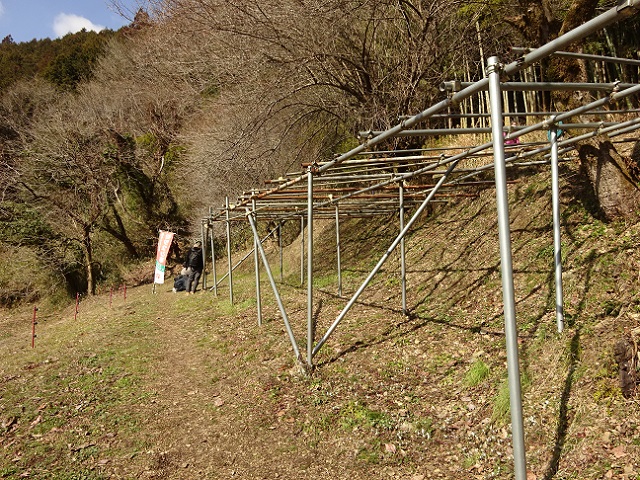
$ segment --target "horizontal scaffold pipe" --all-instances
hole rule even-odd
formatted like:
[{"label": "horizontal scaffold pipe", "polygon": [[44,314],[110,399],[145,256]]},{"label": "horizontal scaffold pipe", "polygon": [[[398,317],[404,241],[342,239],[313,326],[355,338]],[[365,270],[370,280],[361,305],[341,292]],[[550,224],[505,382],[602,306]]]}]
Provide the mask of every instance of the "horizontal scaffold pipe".
[{"label": "horizontal scaffold pipe", "polygon": [[[472,118],[486,118],[490,117],[490,113],[452,113],[450,114],[445,113],[441,114],[432,115],[431,118],[443,119]],[[524,117],[547,116],[556,115],[562,112],[546,112],[542,111],[534,112],[520,112],[516,111],[514,112],[503,112],[503,117]],[[615,110],[598,110],[587,113],[586,115],[607,115],[635,113],[640,112],[640,109],[619,109]],[[399,118],[411,118],[407,115]]]},{"label": "horizontal scaffold pipe", "polygon": [[[491,128],[454,128],[452,129],[432,129],[406,130],[398,134],[398,136],[406,137],[411,136],[428,136],[451,135],[480,134],[478,133],[491,133]],[[572,130],[596,128],[600,126],[612,126],[619,122],[588,122],[586,123],[564,124],[559,128],[566,130]],[[505,132],[508,131],[516,136],[521,135],[523,130],[528,127],[505,127]],[[374,131],[372,132],[358,132],[363,136],[374,136],[382,132]]]},{"label": "horizontal scaffold pipe", "polygon": [[[589,83],[567,82],[502,82],[500,85],[502,91],[592,91],[609,92],[631,88],[636,84],[615,82],[607,83]],[[475,84],[471,82],[446,81],[439,87],[443,91],[456,91],[455,88],[466,88]],[[487,86],[484,90],[489,90]]]},{"label": "horizontal scaffold pipe", "polygon": [[[609,137],[613,137],[634,131],[638,129],[638,123],[640,123],[639,119],[634,125],[618,130],[613,133],[609,135]],[[632,141],[637,141],[637,139],[632,139]]]},{"label": "horizontal scaffold pipe", "polygon": [[[209,222],[215,222],[226,221],[226,207],[221,207],[223,208],[219,208],[216,214],[211,213],[209,217],[205,218]],[[229,219],[232,221],[236,221],[240,220],[244,222],[246,219],[244,215],[238,210],[234,204],[230,204],[229,213]]]},{"label": "horizontal scaffold pipe", "polygon": [[[359,205],[383,205],[387,199],[391,205],[395,203],[391,200],[397,200],[397,195],[361,195],[357,197],[342,200],[339,204],[341,207],[348,208]],[[287,208],[301,208],[307,204],[301,200],[297,202],[289,202],[262,204],[258,204],[256,211],[260,213],[272,211],[281,211]],[[437,193],[436,198],[454,198],[475,196],[475,193],[457,192],[452,192],[448,193]],[[431,190],[426,190],[418,193],[407,194],[407,203],[414,199],[420,200]],[[329,211],[329,207],[318,207],[318,209],[325,208]],[[370,201],[375,199],[375,203]]]},{"label": "horizontal scaffold pipe", "polygon": [[[393,208],[385,209],[378,209],[378,204],[369,202],[368,205],[370,209],[360,209],[350,214],[353,210],[345,209],[346,216],[360,218],[364,212],[366,217],[392,214],[396,214],[398,210],[396,201]],[[306,213],[306,209],[299,209],[296,207],[293,209],[286,209],[280,212],[276,211],[270,212],[266,211],[260,214],[262,219],[269,219],[285,221],[298,218]],[[318,207],[314,206],[314,218],[317,212],[316,208],[322,213],[317,217],[331,219],[335,218],[335,209],[326,207]],[[430,203],[435,204],[445,204],[450,202],[445,198],[432,199]],[[423,199],[412,199],[406,202],[412,205],[420,205]],[[343,209],[343,203],[340,203],[340,208]],[[341,217],[343,212],[340,212]]]},{"label": "horizontal scaffold pipe", "polygon": [[[359,187],[344,187],[342,188],[314,188],[314,199],[317,193],[320,198],[322,196],[318,194],[327,194],[344,193],[358,191]],[[291,189],[286,191],[275,194],[270,198],[277,201],[277,199],[282,197],[283,194],[288,195],[295,194],[303,196],[306,198],[307,190],[303,189]],[[411,190],[428,189],[434,187],[434,182],[429,184],[407,184],[404,188],[407,190]],[[390,185],[380,186],[380,190],[397,192],[397,187],[395,187]],[[469,185],[483,183],[485,182],[471,182]],[[459,168],[457,171],[461,171]]]},{"label": "horizontal scaffold pipe", "polygon": [[[380,154],[402,153],[421,152],[441,151],[460,150],[467,150],[474,147],[467,145],[465,146],[458,146],[436,147],[428,147],[415,149],[395,150],[371,151],[362,152],[360,156],[366,155],[367,156],[372,156]],[[544,142],[527,142],[527,144],[533,145],[537,143],[546,143]]]},{"label": "horizontal scaffold pipe", "polygon": [[[560,57],[572,58],[602,62],[622,64],[640,66],[640,60],[625,58],[607,56],[563,51],[557,51],[552,55]],[[532,51],[532,48],[520,47],[511,47],[511,51],[515,53],[526,53]]]}]

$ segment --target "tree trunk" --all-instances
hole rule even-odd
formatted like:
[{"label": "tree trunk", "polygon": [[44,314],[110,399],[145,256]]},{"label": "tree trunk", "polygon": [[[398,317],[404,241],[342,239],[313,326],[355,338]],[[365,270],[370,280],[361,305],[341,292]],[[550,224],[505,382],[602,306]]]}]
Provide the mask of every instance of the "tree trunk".
[{"label": "tree trunk", "polygon": [[108,216],[103,222],[101,228],[118,240],[123,244],[132,258],[139,258],[139,255],[135,246],[129,237],[128,237],[124,223],[114,204],[111,204],[111,211],[115,220],[117,225],[117,229],[113,227],[109,221]]},{"label": "tree trunk", "polygon": [[[587,73],[585,61],[578,59],[563,57],[551,57],[548,71],[552,81],[571,82],[587,82]],[[599,0],[574,0],[566,15],[559,33],[561,35],[585,23],[595,16],[597,6]],[[575,101],[574,99],[575,93],[569,92],[553,92],[553,98],[556,103],[566,108],[573,108]],[[570,51],[582,52],[582,43],[567,48]]]},{"label": "tree trunk", "polygon": [[632,160],[620,155],[609,140],[600,138],[592,140],[578,148],[581,161],[581,166],[592,186],[602,214],[609,220],[620,218],[635,220],[639,219],[640,203],[640,190],[638,186],[638,166],[633,164]]},{"label": "tree trunk", "polygon": [[95,284],[93,276],[93,261],[92,250],[91,227],[84,227],[84,236],[82,244],[83,246],[85,261],[85,267],[87,282],[87,293],[90,295],[95,295]]}]

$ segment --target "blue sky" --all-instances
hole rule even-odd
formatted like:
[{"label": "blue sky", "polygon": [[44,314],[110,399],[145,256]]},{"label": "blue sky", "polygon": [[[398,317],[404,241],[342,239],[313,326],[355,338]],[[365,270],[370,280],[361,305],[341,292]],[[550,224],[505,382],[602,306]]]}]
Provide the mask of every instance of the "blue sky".
[{"label": "blue sky", "polygon": [[[130,20],[121,16],[115,12],[109,0],[0,0],[0,40],[10,34],[16,42],[25,42],[33,39],[54,38],[83,29],[98,31],[103,28],[117,29],[130,23]],[[136,0],[125,0],[119,2],[125,5],[130,12],[135,12],[140,1]],[[128,13],[130,17],[134,14]]]}]

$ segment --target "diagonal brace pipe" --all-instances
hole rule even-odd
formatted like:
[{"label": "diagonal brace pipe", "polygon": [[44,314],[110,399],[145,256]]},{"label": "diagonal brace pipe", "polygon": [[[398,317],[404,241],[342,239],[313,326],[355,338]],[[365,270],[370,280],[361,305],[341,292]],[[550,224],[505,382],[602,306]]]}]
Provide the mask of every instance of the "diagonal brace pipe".
[{"label": "diagonal brace pipe", "polygon": [[426,198],[384,254],[359,288],[341,312],[322,338],[317,343],[312,353],[314,357],[355,303],[366,287],[368,286],[372,279],[402,240],[413,225],[430,202],[438,190],[444,183],[459,161],[459,159],[452,162],[445,173],[439,180]]},{"label": "diagonal brace pipe", "polygon": [[303,362],[298,345],[292,331],[287,314],[278,291],[277,286],[270,268],[265,251],[260,241],[253,215],[247,207],[246,211],[248,220],[252,229],[261,258],[267,274],[282,317],[291,343],[296,357],[299,362]]}]

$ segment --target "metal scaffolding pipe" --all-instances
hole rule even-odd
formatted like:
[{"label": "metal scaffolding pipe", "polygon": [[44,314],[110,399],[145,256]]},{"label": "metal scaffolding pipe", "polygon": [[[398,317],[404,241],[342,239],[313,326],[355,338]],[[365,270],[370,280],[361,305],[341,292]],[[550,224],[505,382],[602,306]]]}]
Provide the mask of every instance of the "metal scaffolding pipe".
[{"label": "metal scaffolding pipe", "polygon": [[[592,132],[557,142],[559,147],[566,147],[559,150],[559,155],[576,149],[575,143],[591,138],[600,134],[607,134],[610,138],[626,132],[640,128],[640,119],[636,119],[613,126],[596,130]],[[550,160],[538,162],[515,162],[522,159],[544,153],[550,150],[550,146],[547,142],[546,146],[517,155],[509,158],[506,162],[508,166],[527,166],[537,164],[548,164]],[[493,162],[477,168],[469,173],[458,178],[449,184],[460,182],[472,177],[495,167]],[[618,130],[621,125],[634,124],[626,128]],[[550,153],[546,153],[543,158],[550,158]],[[432,172],[436,174],[442,172]]]},{"label": "metal scaffolding pipe", "polygon": [[[369,156],[381,154],[403,153],[422,152],[448,151],[451,150],[467,150],[474,147],[469,145],[461,146],[436,147],[424,148],[408,149],[392,150],[370,151],[366,151],[359,154],[359,156],[365,155]],[[436,118],[440,115],[436,114],[431,116],[430,118]],[[533,144],[543,142],[530,142]],[[476,114],[479,115],[490,115],[488,114]],[[548,111],[545,116],[550,114]]]},{"label": "metal scaffolding pipe", "polygon": [[[286,311],[283,304],[275,281],[270,268],[267,257],[261,242],[257,241],[257,246],[260,254],[277,303],[285,325],[286,330],[295,354],[297,360],[301,362],[301,357],[299,349],[292,330],[290,324]],[[256,225],[250,210],[246,207],[247,218],[253,231],[254,239],[259,239]]]},{"label": "metal scaffolding pipe", "polygon": [[416,211],[404,228],[396,238],[358,289],[341,312],[322,338],[317,343],[313,351],[314,356],[328,339],[335,329],[355,303],[364,290],[369,284],[375,275],[381,268],[393,251],[399,244],[402,239],[417,220],[429,203],[437,191],[457,164],[459,160],[455,160],[450,165],[446,173],[440,179],[436,185]]},{"label": "metal scaffolding pipe", "polygon": [[555,280],[555,307],[558,333],[562,332],[564,328],[563,301],[562,280],[561,238],[560,225],[561,221],[560,208],[559,180],[558,163],[558,129],[554,127],[549,130],[551,147],[551,163],[552,185],[552,206],[553,214],[554,248]]},{"label": "metal scaffolding pipe", "polygon": [[282,234],[282,221],[280,221],[277,228],[278,230],[278,237],[279,257],[280,279],[281,284],[283,281],[283,255]]},{"label": "metal scaffolding pipe", "polygon": [[217,298],[218,293],[217,290],[217,279],[216,264],[215,249],[214,240],[213,229],[212,229],[210,241],[211,243],[211,258],[212,266],[213,284],[214,294]]},{"label": "metal scaffolding pipe", "polygon": [[[403,316],[407,314],[406,280],[405,242],[405,237],[403,236],[400,243],[401,280],[402,304],[402,310]],[[399,224],[401,233],[404,229],[404,219],[405,213],[404,192],[405,188],[404,181],[398,182],[399,192]]]},{"label": "metal scaffolding pipe", "polygon": [[[459,118],[481,118],[490,117],[490,113],[454,113],[450,114],[435,114],[429,118],[446,119],[450,118],[454,119]],[[503,117],[531,117],[556,115],[561,112],[538,111],[536,112],[523,112],[515,111],[513,112],[503,112]],[[619,109],[617,110],[600,110],[589,113],[592,115],[606,115],[630,113],[636,113],[640,111],[640,109]],[[409,151],[430,151],[429,147],[424,149],[415,149]],[[363,152],[363,154],[380,153],[384,153],[382,152]],[[406,115],[399,118],[410,118],[410,116]]]},{"label": "metal scaffolding pipe", "polygon": [[202,283],[202,289],[203,293],[206,290],[207,286],[206,263],[205,258],[206,260],[206,249],[208,229],[205,223],[201,221],[201,234],[202,256],[203,260]]},{"label": "metal scaffolding pipe", "polygon": [[[596,91],[609,92],[615,89],[625,89],[634,86],[634,84],[617,82],[607,83],[589,83],[567,82],[501,82],[501,91]],[[444,81],[440,87],[441,91],[455,92],[457,88],[466,88],[474,84],[474,82]],[[484,91],[488,90],[485,86]]]},{"label": "metal scaffolding pipe", "polygon": [[228,272],[229,284],[229,288],[230,302],[233,306],[234,301],[233,294],[233,279],[232,274],[233,270],[232,266],[231,243],[230,223],[229,208],[229,196],[225,197],[226,221],[227,247]]},{"label": "metal scaffolding pipe", "polygon": [[619,129],[620,125],[617,129],[612,129],[612,131],[609,135],[609,137],[613,137],[626,133],[637,130],[640,123],[640,119],[636,119],[636,120],[632,122],[633,123],[625,128]]},{"label": "metal scaffolding pipe", "polygon": [[313,346],[315,338],[315,328],[313,314],[313,223],[313,174],[311,165],[308,169],[307,183],[308,189],[307,199],[308,203],[307,210],[308,222],[307,220],[308,230],[308,236],[307,245],[308,249],[307,256],[307,347],[307,364],[310,369],[313,365]]},{"label": "metal scaffolding pipe", "polygon": [[[600,61],[608,63],[626,64],[627,65],[640,66],[640,60],[624,58],[590,54],[562,51],[557,51],[552,54],[555,56],[569,58],[573,58],[585,60]],[[518,53],[526,53],[531,51],[534,49],[523,47],[511,47],[511,51]]]},{"label": "metal scaffolding pipe", "polygon": [[[488,134],[493,131],[489,128],[443,128],[441,129],[427,129],[405,130],[398,134],[399,137],[422,136],[457,135],[478,134]],[[594,128],[601,126],[611,126],[616,124],[616,122],[584,122],[582,123],[568,124],[563,124],[563,130],[570,130]],[[509,130],[512,137],[524,134],[526,130],[531,131],[529,127],[521,127],[523,128],[513,127],[509,128],[505,127],[505,131]],[[359,132],[365,135],[369,134],[376,135],[381,132],[376,131],[371,132]],[[609,102],[606,98],[605,102]]]},{"label": "metal scaffolding pipe", "polygon": [[304,251],[305,244],[304,231],[304,216],[300,215],[300,233],[301,240],[300,263],[300,286],[303,286],[304,282],[304,258],[305,260]]},{"label": "metal scaffolding pipe", "polygon": [[[261,294],[260,273],[259,256],[257,243],[261,240],[254,235],[254,247],[253,251],[254,255],[255,275],[256,281],[256,293],[257,315],[258,326],[262,326],[262,313]],[[255,223],[257,224],[256,203],[255,197],[252,200],[252,215]]]},{"label": "metal scaffolding pipe", "polygon": [[[283,200],[277,199],[269,201],[263,201],[257,211],[261,213],[266,213],[287,210],[291,207],[297,207],[306,206],[306,198],[298,195]],[[382,202],[397,198],[397,195],[385,192],[365,194],[359,190],[349,189],[345,189],[341,191],[337,190],[336,193],[347,194],[351,193],[359,195],[345,204],[352,205],[362,203],[368,203],[362,201],[375,200],[379,200]],[[411,191],[406,193],[409,199],[421,196],[423,192],[419,191]],[[330,201],[334,199],[334,195],[327,195],[325,196],[315,196],[316,200],[321,200]],[[440,194],[440,196],[466,196],[464,193],[449,192]],[[386,183],[384,186],[374,185],[370,191],[381,190],[388,190]],[[433,187],[433,184],[429,185],[422,185],[420,189],[425,191]],[[330,212],[333,212],[333,207]]]},{"label": "metal scaffolding pipe", "polygon": [[581,40],[591,34],[617,21],[622,17],[632,15],[634,9],[640,8],[640,0],[618,0],[618,4],[600,15],[540,47],[511,63],[504,68],[504,73],[509,76],[516,72],[525,68],[541,60],[571,44]]},{"label": "metal scaffolding pipe", "polygon": [[515,304],[508,204],[508,198],[504,149],[502,106],[502,95],[500,81],[500,66],[497,57],[493,56],[488,59],[487,66],[489,81],[489,90],[491,109],[491,121],[493,133],[495,175],[501,264],[507,355],[508,379],[509,384],[515,480],[526,480],[526,468],[522,406]]},{"label": "metal scaffolding pipe", "polygon": [[341,262],[341,253],[340,234],[339,211],[339,207],[336,203],[335,210],[335,215],[336,237],[337,266],[338,292],[338,296],[342,298],[342,285]]}]

